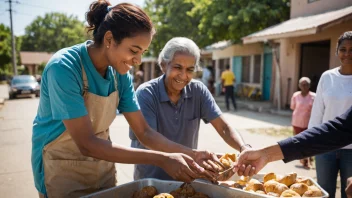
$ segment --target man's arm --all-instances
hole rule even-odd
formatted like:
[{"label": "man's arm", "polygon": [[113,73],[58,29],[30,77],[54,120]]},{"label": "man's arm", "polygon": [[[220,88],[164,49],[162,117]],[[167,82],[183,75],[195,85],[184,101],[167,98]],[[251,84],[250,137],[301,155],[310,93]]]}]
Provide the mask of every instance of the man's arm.
[{"label": "man's arm", "polygon": [[219,117],[212,120],[210,122],[225,142],[233,148],[239,151],[241,151],[241,146],[243,146],[245,144],[242,138],[238,132],[232,129],[224,119],[223,116],[219,116]]},{"label": "man's arm", "polygon": [[[238,162],[236,169],[239,175],[252,175],[258,173],[267,163],[283,159],[285,163],[289,162],[293,160],[300,159],[335,150],[343,147],[351,143],[352,143],[352,106],[346,113],[332,120],[325,123],[318,127],[314,127],[306,130],[298,135],[280,141],[276,144],[260,149],[244,151],[240,156]],[[248,168],[249,165],[256,168],[254,172],[249,173],[245,171],[247,165]]]},{"label": "man's arm", "polygon": [[293,137],[277,142],[280,146],[285,157],[284,161],[286,162],[311,156],[338,149],[352,143],[352,106],[347,112],[340,116],[317,127],[311,128]]}]

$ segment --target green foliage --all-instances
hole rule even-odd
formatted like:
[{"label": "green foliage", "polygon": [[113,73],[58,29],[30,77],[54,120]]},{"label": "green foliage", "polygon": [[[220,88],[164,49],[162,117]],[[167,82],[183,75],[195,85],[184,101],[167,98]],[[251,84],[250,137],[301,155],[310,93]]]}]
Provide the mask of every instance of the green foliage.
[{"label": "green foliage", "polygon": [[197,27],[200,20],[200,16],[191,17],[187,13],[192,10],[193,4],[184,0],[146,0],[145,10],[151,18],[157,31],[149,51],[151,56],[157,56],[167,41],[174,37],[181,36],[187,37],[196,40],[199,35]]},{"label": "green foliage", "polygon": [[38,65],[38,74],[40,74],[41,75],[44,70],[44,69],[46,65],[46,63],[41,63],[43,64]]},{"label": "green foliage", "polygon": [[254,1],[242,0],[147,0],[145,9],[154,22],[157,32],[150,48],[152,55],[157,55],[166,42],[173,37],[180,36],[185,36],[194,40],[201,48],[216,42],[226,40],[230,40],[234,42],[239,42],[242,37],[289,19],[289,0],[258,0]]},{"label": "green foliage", "polygon": [[60,13],[47,13],[44,17],[38,16],[30,25],[26,27],[25,31],[25,35],[23,36],[22,51],[33,51],[54,52],[62,48],[68,47],[84,41],[88,38],[87,34],[86,34],[83,22],[79,21],[77,17],[72,16],[68,16],[64,14]]},{"label": "green foliage", "polygon": [[[0,24],[0,73],[1,75],[5,74],[7,75],[12,74],[13,69],[12,66],[12,52],[11,37],[11,33],[10,28],[5,26],[4,24]],[[22,39],[19,37],[15,37],[17,65],[20,63],[19,60],[19,55],[20,47]]]}]

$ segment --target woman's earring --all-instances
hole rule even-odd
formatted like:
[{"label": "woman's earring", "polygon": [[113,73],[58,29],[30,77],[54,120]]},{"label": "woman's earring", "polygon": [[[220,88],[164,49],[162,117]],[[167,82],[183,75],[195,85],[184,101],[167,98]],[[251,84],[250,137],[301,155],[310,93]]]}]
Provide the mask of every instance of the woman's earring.
[{"label": "woman's earring", "polygon": [[109,48],[109,46],[106,47]]}]

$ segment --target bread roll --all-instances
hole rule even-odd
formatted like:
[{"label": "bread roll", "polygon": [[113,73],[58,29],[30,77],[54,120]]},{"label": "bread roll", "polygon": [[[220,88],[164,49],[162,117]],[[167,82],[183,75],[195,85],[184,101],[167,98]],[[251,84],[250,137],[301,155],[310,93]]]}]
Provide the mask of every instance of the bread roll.
[{"label": "bread roll", "polygon": [[278,182],[287,185],[285,186],[289,186],[293,184],[294,183],[295,183],[297,177],[297,173],[291,173],[289,174],[288,174],[278,178],[277,179]]},{"label": "bread roll", "polygon": [[266,193],[271,192],[278,194],[280,196],[282,192],[289,189],[286,185],[273,180],[269,180],[268,182],[264,183],[264,188]]},{"label": "bread roll", "polygon": [[290,187],[290,189],[296,192],[301,196],[308,190],[308,186],[306,184],[302,183],[294,183],[296,184],[292,184]]},{"label": "bread roll", "polygon": [[270,192],[268,192],[267,195],[275,197],[280,197],[280,195],[276,193]]},{"label": "bread roll", "polygon": [[302,197],[319,197],[323,196],[323,193],[322,192],[318,187],[314,186],[309,186],[308,191],[305,192]]},{"label": "bread roll", "polygon": [[294,191],[289,189],[290,190],[286,190],[283,192],[282,193],[280,197],[301,197],[298,193]]},{"label": "bread roll", "polygon": [[259,191],[256,191],[256,193],[261,194],[267,194],[263,191],[261,190],[257,190]]},{"label": "bread roll", "polygon": [[269,173],[265,175],[264,176],[263,181],[264,179],[264,183],[270,180],[276,180],[277,176],[276,178],[276,174],[271,172],[272,173]]},{"label": "bread roll", "polygon": [[296,183],[303,183],[309,186],[313,185],[312,181],[311,180],[307,178],[297,177],[296,180],[295,184]]},{"label": "bread roll", "polygon": [[153,197],[154,198],[173,198],[175,197],[170,194],[166,193],[162,193]]},{"label": "bread roll", "polygon": [[251,179],[247,184],[247,185],[244,190],[248,191],[252,190],[253,191],[257,191],[259,190],[264,191],[264,187],[262,183],[259,181],[255,179]]}]

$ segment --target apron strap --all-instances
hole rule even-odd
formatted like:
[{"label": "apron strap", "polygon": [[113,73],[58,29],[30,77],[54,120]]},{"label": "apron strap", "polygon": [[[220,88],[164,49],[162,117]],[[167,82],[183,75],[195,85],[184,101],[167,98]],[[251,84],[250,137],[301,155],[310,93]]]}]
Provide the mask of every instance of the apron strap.
[{"label": "apron strap", "polygon": [[117,98],[116,109],[118,107],[119,99],[119,95],[117,81],[116,72],[115,74],[116,70],[114,68],[113,70],[113,74],[114,82],[115,90],[117,93]]},{"label": "apron strap", "polygon": [[82,62],[81,56],[80,55],[80,60],[82,71],[83,85],[84,85],[83,90],[83,94],[84,96],[87,91],[88,93],[89,88],[87,76],[85,71],[84,66]]}]

